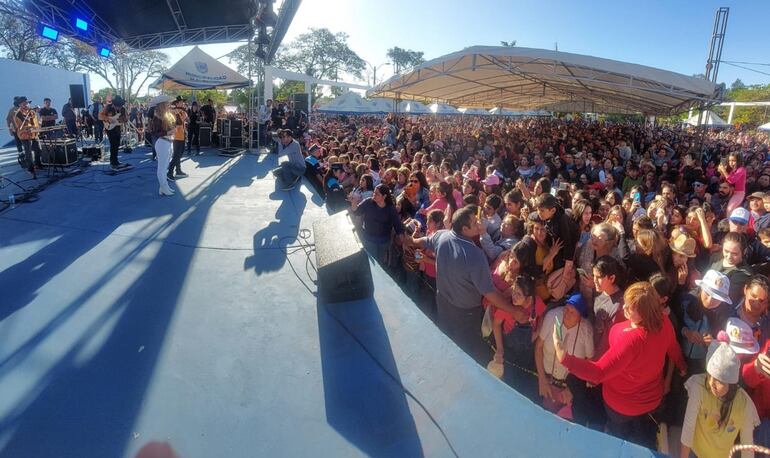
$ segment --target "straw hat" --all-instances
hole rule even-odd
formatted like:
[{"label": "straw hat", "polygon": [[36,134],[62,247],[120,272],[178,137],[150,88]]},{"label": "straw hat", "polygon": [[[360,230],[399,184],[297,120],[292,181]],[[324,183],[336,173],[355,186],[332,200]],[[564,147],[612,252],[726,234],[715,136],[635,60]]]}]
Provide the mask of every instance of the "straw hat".
[{"label": "straw hat", "polygon": [[672,251],[690,258],[696,257],[696,241],[684,233],[680,232],[677,236],[670,241],[669,245]]}]

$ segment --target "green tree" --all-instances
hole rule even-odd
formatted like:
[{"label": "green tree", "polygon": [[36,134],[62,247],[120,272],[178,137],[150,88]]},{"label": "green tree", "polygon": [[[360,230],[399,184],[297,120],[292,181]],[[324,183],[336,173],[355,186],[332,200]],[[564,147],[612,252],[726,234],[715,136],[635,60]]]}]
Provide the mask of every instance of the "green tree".
[{"label": "green tree", "polygon": [[342,32],[332,33],[328,28],[311,28],[309,32],[303,33],[291,42],[280,47],[276,56],[275,65],[286,70],[298,72],[319,79],[339,80],[342,74],[348,74],[358,79],[362,79],[366,64],[347,44],[348,35]]},{"label": "green tree", "polygon": [[152,83],[168,67],[168,58],[166,54],[156,51],[138,51],[128,47],[123,43],[117,43],[113,45],[110,57],[106,58],[97,55],[93,47],[89,45],[72,39],[64,52],[69,53],[71,59],[77,62],[76,69],[91,72],[103,78],[108,84],[115,95],[119,95],[128,101],[134,101],[146,84]]},{"label": "green tree", "polygon": [[386,56],[391,60],[396,74],[400,73],[421,64],[425,62],[424,53],[407,49],[403,49],[397,46],[387,50]]},{"label": "green tree", "polygon": [[[770,84],[765,85],[753,85],[735,88],[727,91],[724,98],[726,102],[732,101],[739,102],[749,102],[770,101]],[[734,110],[733,119],[733,124],[746,124],[752,126],[756,126],[767,122],[768,118],[768,107],[764,106],[752,107],[744,107],[736,106]],[[729,113],[729,107],[719,107],[719,112],[721,116],[726,117]]]},{"label": "green tree", "polygon": [[501,46],[508,47],[515,47],[517,43],[517,41],[515,40],[513,40],[509,42],[507,41],[500,41]]},{"label": "green tree", "polygon": [[[279,101],[287,101],[292,94],[305,92],[305,87],[304,82],[287,80],[284,80],[283,82],[274,88],[273,99]],[[315,94],[312,100],[316,99]]]},{"label": "green tree", "polygon": [[746,86],[741,80],[740,78],[739,78],[735,80],[730,87],[730,90],[734,90],[741,89],[745,88]]}]

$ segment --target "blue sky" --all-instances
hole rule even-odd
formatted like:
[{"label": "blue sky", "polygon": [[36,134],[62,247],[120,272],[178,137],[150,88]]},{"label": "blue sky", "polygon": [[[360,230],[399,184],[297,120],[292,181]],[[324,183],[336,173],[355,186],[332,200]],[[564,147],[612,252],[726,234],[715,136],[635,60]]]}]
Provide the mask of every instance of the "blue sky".
[{"label": "blue sky", "polygon": [[[387,62],[386,49],[395,46],[424,52],[427,60],[474,45],[498,45],[501,40],[517,40],[517,46],[552,49],[558,41],[558,50],[648,65],[689,75],[704,72],[716,10],[721,6],[731,7],[722,57],[724,61],[756,62],[770,64],[769,28],[770,18],[770,0],[720,1],[703,0],[681,1],[648,0],[644,1],[491,0],[472,2],[465,0],[304,0],[287,34],[285,42],[313,27],[326,27],[335,32],[343,31],[349,34],[349,46],[372,65]],[[770,76],[724,64],[719,69],[719,81],[730,85],[737,77],[747,84],[769,84]],[[223,56],[238,44],[202,46],[204,50],[215,57]],[[188,51],[188,47],[167,50],[172,64]],[[388,66],[378,71],[378,82],[390,74]],[[758,70],[770,74],[770,66],[752,66]]]}]

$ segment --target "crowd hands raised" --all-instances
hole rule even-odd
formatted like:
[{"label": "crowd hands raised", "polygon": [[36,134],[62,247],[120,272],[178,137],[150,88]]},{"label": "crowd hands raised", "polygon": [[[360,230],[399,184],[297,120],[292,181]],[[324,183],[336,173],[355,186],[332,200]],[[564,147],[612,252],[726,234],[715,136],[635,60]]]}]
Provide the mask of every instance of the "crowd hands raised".
[{"label": "crowd hands raised", "polygon": [[[543,407],[569,420],[675,456],[724,457],[735,443],[770,446],[770,323],[768,308],[770,257],[770,166],[767,135],[750,131],[706,132],[640,125],[573,122],[549,119],[389,117],[318,117],[301,140],[308,157],[308,173],[332,211],[350,209],[367,251],[389,271],[438,326],[474,359]],[[682,426],[681,445],[668,447],[665,425]]]}]

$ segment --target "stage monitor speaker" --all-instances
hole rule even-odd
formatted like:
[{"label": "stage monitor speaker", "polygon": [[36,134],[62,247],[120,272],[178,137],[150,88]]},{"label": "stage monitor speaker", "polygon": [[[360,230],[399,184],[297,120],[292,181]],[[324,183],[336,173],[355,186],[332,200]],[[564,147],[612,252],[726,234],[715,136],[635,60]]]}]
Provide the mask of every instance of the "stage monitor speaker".
[{"label": "stage monitor speaker", "polygon": [[354,230],[354,227],[346,211],[317,221],[313,224],[313,228],[316,252],[318,299],[323,303],[333,303],[364,299],[372,296],[374,288],[368,256]]},{"label": "stage monitor speaker", "polygon": [[86,108],[84,85],[80,84],[69,84],[70,92],[70,97],[72,104],[72,108]]},{"label": "stage monitor speaker", "polygon": [[225,118],[223,119],[218,119],[217,122],[218,123],[217,130],[220,136],[230,136],[230,120]]},{"label": "stage monitor speaker", "polygon": [[310,113],[309,100],[309,93],[297,93],[291,95],[291,99],[294,103],[294,109],[303,111],[306,115]]},{"label": "stage monitor speaker", "polygon": [[199,143],[201,147],[210,147],[212,143],[212,136],[211,127],[207,126],[201,126],[199,129]]},{"label": "stage monitor speaker", "polygon": [[52,142],[44,142],[41,148],[41,163],[45,166],[53,165],[62,166],[69,166],[75,163],[78,159],[76,140],[72,139],[68,139],[64,140],[56,140]]},{"label": "stage monitor speaker", "polygon": [[225,145],[224,146],[228,148],[242,148],[244,144],[243,139],[242,137],[238,136],[236,137],[224,137],[225,141]]}]

